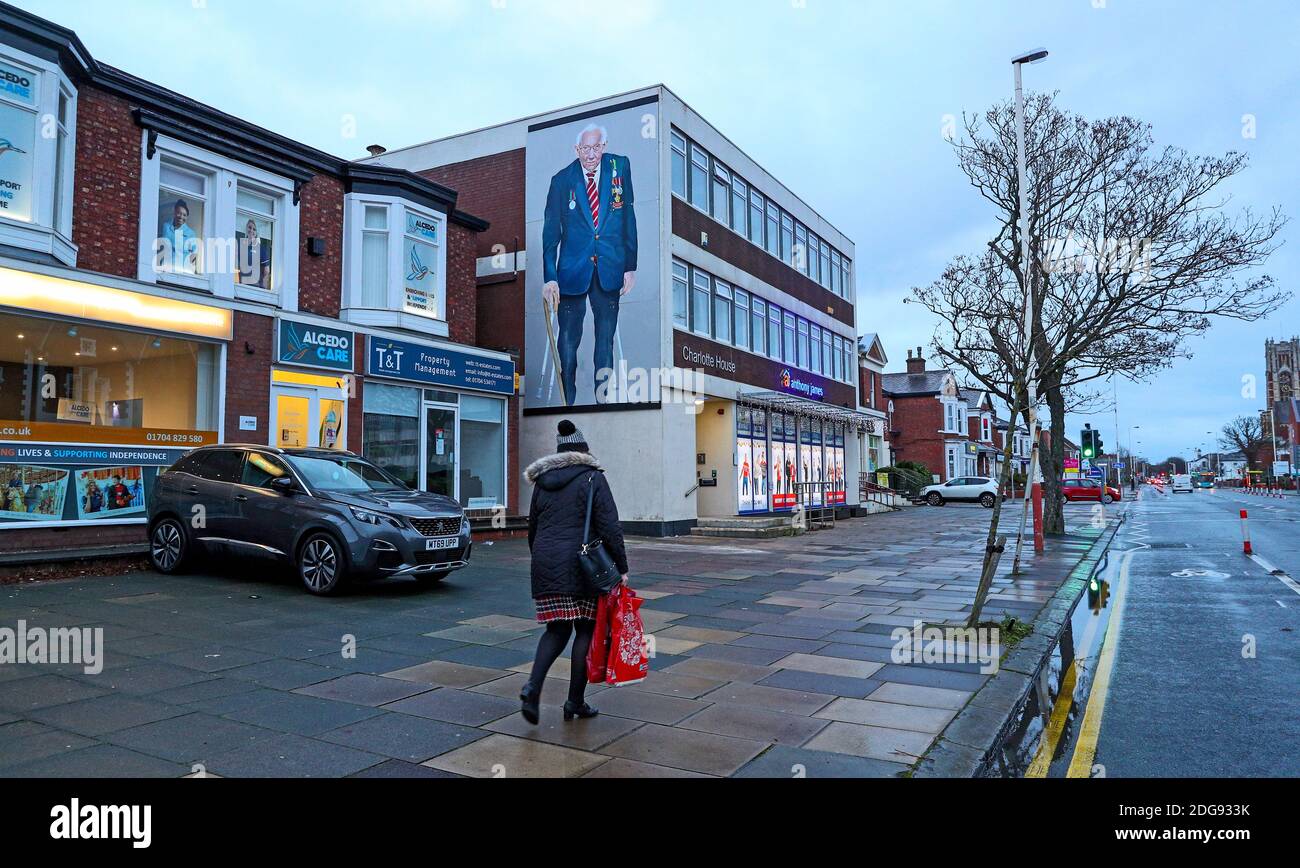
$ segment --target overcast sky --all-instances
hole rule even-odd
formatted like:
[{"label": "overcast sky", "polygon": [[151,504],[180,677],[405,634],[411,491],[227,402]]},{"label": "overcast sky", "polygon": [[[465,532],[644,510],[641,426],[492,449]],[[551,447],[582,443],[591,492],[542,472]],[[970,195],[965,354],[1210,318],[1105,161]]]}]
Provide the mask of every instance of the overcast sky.
[{"label": "overcast sky", "polygon": [[[346,157],[363,156],[367,143],[399,147],[662,81],[856,242],[860,330],[880,332],[894,370],[902,370],[907,348],[928,344],[934,324],[914,305],[901,304],[910,286],[932,282],[952,255],[980,250],[992,215],[958,173],[942,132],[944,116],[981,110],[1012,93],[1011,56],[1025,48],[1048,47],[1051,58],[1026,70],[1027,88],[1059,91],[1061,105],[1091,117],[1128,113],[1152,123],[1157,141],[1205,154],[1244,149],[1252,165],[1232,189],[1233,203],[1300,216],[1300,4],[1289,0],[1003,0],[895,0],[364,0],[16,0],[18,5],[76,30],[96,58],[298,140]],[[1294,300],[1264,323],[1222,323],[1188,348],[1195,353],[1144,385],[1119,385],[1119,424],[1125,446],[1134,424],[1140,453],[1156,460],[1207,444],[1227,419],[1262,407],[1264,338],[1300,335],[1300,303]],[[1266,269],[1286,290],[1296,289],[1300,222],[1293,222]],[[1114,446],[1115,417],[1110,410],[1090,420]],[[1242,398],[1242,376],[1258,377],[1260,398]],[[1256,138],[1243,137],[1243,114],[1255,116]],[[1070,417],[1071,437],[1084,420]],[[353,117],[356,137],[344,136]]]}]

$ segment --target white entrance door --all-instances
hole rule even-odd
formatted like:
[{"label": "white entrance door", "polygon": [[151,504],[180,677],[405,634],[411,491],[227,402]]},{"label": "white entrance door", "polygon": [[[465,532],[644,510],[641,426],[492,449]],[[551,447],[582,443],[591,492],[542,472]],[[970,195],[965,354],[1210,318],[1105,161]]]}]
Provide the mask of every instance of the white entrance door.
[{"label": "white entrance door", "polygon": [[270,440],[272,445],[287,448],[321,447],[341,450],[345,443],[346,407],[345,396],[342,389],[276,384],[271,389],[273,420]]}]

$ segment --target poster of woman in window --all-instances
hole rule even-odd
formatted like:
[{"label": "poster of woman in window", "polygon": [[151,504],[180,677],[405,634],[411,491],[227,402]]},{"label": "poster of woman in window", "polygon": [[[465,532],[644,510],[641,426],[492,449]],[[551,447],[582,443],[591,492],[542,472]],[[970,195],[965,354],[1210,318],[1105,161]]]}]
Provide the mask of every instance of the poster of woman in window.
[{"label": "poster of woman in window", "polygon": [[57,520],[62,517],[67,486],[68,471],[55,468],[27,465],[2,465],[0,472],[0,519],[34,521]]},{"label": "poster of woman in window", "polygon": [[90,519],[114,517],[144,512],[146,506],[143,479],[143,468],[138,466],[120,466],[91,468],[76,471],[77,506],[79,519]]},{"label": "poster of woman in window", "polygon": [[273,252],[270,223],[242,213],[238,217],[238,228],[236,233],[237,249],[237,282],[241,285],[268,289],[272,288],[272,270]]}]

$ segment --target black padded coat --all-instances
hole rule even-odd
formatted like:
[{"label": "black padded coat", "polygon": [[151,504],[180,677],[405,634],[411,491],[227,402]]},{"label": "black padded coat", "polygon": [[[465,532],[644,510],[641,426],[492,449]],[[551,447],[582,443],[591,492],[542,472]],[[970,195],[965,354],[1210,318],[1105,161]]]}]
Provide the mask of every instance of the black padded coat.
[{"label": "black padded coat", "polygon": [[529,514],[529,543],[531,554],[531,588],[533,598],[550,594],[569,594],[581,597],[594,597],[595,591],[586,585],[577,563],[579,550],[582,544],[585,513],[589,488],[594,486],[591,526],[591,537],[601,539],[621,573],[627,574],[628,567],[623,536],[616,506],[610,488],[595,458],[587,453],[565,452],[544,457],[530,465],[525,472],[526,477],[534,486]]}]

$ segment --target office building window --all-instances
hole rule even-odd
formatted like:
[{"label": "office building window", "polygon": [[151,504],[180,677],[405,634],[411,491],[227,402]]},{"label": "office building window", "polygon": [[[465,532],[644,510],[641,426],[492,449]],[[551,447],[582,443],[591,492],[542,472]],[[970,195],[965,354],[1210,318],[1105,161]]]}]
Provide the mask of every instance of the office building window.
[{"label": "office building window", "polygon": [[837,381],[843,379],[841,370],[842,358],[841,345],[842,339],[837,335],[832,335],[832,366],[830,372],[830,376]]},{"label": "office building window", "polygon": [[748,187],[743,180],[733,174],[732,179],[731,197],[732,201],[731,220],[731,229],[743,237],[747,237],[747,219],[748,209],[747,205]]},{"label": "office building window", "polygon": [[819,260],[820,274],[819,282],[823,287],[830,288],[830,250],[829,245],[823,240],[820,244],[820,256]]},{"label": "office building window", "polygon": [[779,257],[779,208],[771,199],[766,201],[766,239],[765,248],[768,253]]},{"label": "office building window", "polygon": [[730,199],[730,175],[727,169],[715,161],[713,168],[713,188],[712,217],[724,226],[729,225],[728,215]]},{"label": "office building window", "polygon": [[813,280],[820,283],[819,250],[819,241],[815,235],[810,231],[808,234],[807,250],[808,260],[808,276]]},{"label": "office building window", "polygon": [[822,369],[822,329],[813,323],[810,328],[810,370],[815,373],[821,373]]},{"label": "office building window", "polygon": [[697,270],[693,270],[693,291],[692,328],[694,332],[707,336],[711,334],[710,314],[711,298],[710,278],[708,274]]},{"label": "office building window", "polygon": [[749,294],[738,288],[734,290],[734,325],[733,332],[734,342],[737,347],[748,348],[750,344],[749,337]]},{"label": "office building window", "polygon": [[750,209],[749,241],[761,247],[763,246],[764,209],[763,198],[761,194],[751,186],[749,191]]},{"label": "office building window", "polygon": [[822,373],[827,376],[831,376],[833,371],[832,354],[833,356],[833,335],[828,331],[823,334],[822,355]]},{"label": "office building window", "polygon": [[831,251],[831,291],[838,296],[843,296],[844,294],[841,283],[842,279],[842,270],[840,256],[837,251]]},{"label": "office building window", "polygon": [[781,310],[775,304],[768,304],[769,321],[768,328],[768,358],[779,361],[782,357],[781,346],[781,338],[782,330],[781,326],[782,316]]},{"label": "office building window", "polygon": [[752,348],[753,352],[759,355],[766,355],[766,304],[755,296],[751,301],[751,326]]},{"label": "office building window", "polygon": [[796,364],[796,316],[786,311],[783,315],[783,345],[782,360],[788,364]]},{"label": "office building window", "polygon": [[674,260],[672,264],[673,294],[673,309],[674,325],[689,330],[689,296],[688,269],[686,265],[678,261]]},{"label": "office building window", "polygon": [[707,213],[709,209],[709,159],[707,153],[692,143],[690,149],[691,162],[690,171],[690,187],[689,191],[691,204]]},{"label": "office building window", "polygon": [[684,138],[674,131],[671,135],[671,174],[672,192],[684,199],[686,198],[687,183],[686,178],[686,143]]},{"label": "office building window", "polygon": [[732,309],[731,311],[732,296],[731,289],[729,285],[720,280],[714,279],[714,339],[722,343],[731,344]]},{"label": "office building window", "polygon": [[810,368],[809,354],[810,348],[809,323],[801,317],[798,321],[798,359],[797,363],[799,367],[806,370]]},{"label": "office building window", "polygon": [[795,228],[794,243],[794,260],[793,264],[796,270],[806,275],[808,271],[807,258],[807,232],[805,227],[801,224],[797,224]]},{"label": "office building window", "polygon": [[787,264],[793,267],[794,263],[793,238],[793,219],[789,213],[781,212],[781,258]]}]

